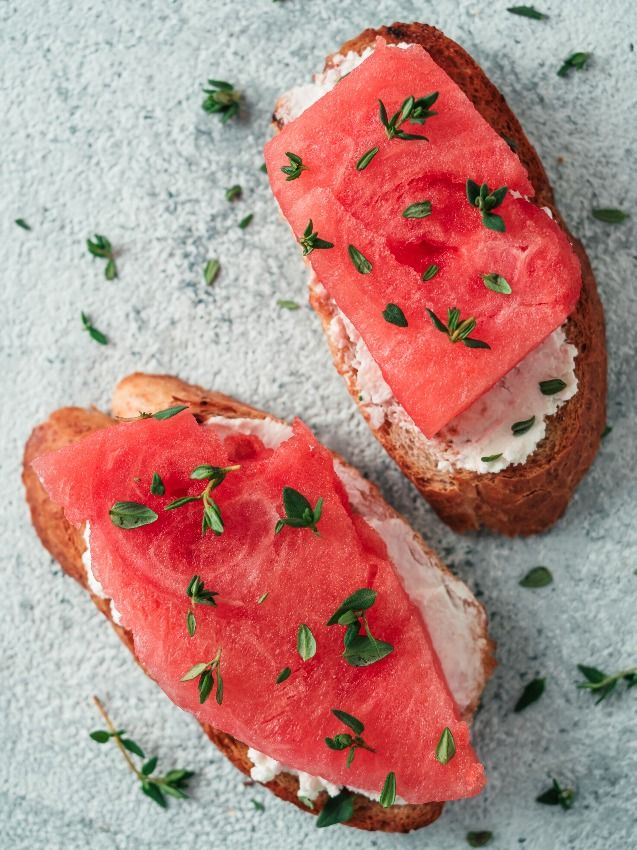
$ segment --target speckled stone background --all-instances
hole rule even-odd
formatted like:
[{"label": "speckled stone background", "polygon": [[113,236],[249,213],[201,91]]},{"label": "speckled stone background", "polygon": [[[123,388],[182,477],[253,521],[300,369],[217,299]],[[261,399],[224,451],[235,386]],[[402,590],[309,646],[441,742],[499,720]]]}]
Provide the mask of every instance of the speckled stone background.
[{"label": "speckled stone background", "polygon": [[[632,1],[536,0],[551,19],[540,23],[509,15],[506,0],[416,2],[381,0],[255,0],[96,2],[88,0],[0,1],[0,209],[0,265],[5,319],[0,337],[3,385],[0,634],[0,847],[15,850],[248,848],[461,849],[467,829],[493,829],[493,848],[628,850],[636,846],[637,689],[598,705],[576,686],[578,661],[611,670],[637,664],[637,583],[635,319],[635,217],[618,227],[592,220],[592,205],[636,210],[636,12]],[[479,799],[452,804],[434,827],[407,837],[314,828],[314,821],[256,786],[252,787],[204,740],[196,723],[169,702],[133,663],[101,616],[41,548],[30,526],[19,480],[21,450],[30,428],[62,404],[107,406],[115,380],[135,369],[174,372],[288,417],[299,413],[332,446],[379,482],[390,503],[405,512],[483,599],[490,613],[500,661],[475,724],[475,740],[491,782]],[[259,164],[275,96],[322,65],[323,56],[363,28],[402,19],[430,21],[466,46],[502,90],[543,158],[567,221],[589,250],[607,312],[610,358],[609,436],[564,519],[547,535],[514,542],[487,535],[458,537],[440,523],[371,437],[332,368],[317,320],[307,306],[292,314],[276,307],[278,297],[305,301],[305,273],[286,226],[279,218]],[[115,752],[92,743],[86,733],[100,724],[89,697],[96,691],[106,700],[114,717],[168,768],[181,764],[198,771],[191,800],[161,811],[141,795]],[[201,86],[208,76],[231,79],[247,93],[244,118],[226,127],[200,109]],[[534,797],[547,787],[549,773],[577,786],[577,801],[570,812],[538,805]],[[107,234],[116,249],[120,279],[106,282],[102,264],[86,254],[85,238],[95,232]],[[548,677],[542,701],[518,716],[511,711],[523,685],[538,674]],[[573,50],[593,51],[589,69],[562,80],[555,75],[562,59]],[[537,563],[550,566],[556,582],[544,590],[523,590],[517,581]],[[81,309],[112,339],[104,349],[90,340],[80,326]],[[201,268],[210,256],[218,256],[224,268],[213,289],[205,287]],[[242,201],[228,205],[223,190],[237,181],[245,188]],[[244,232],[236,224],[249,211],[255,220]],[[29,221],[31,233],[14,226],[18,216]]]}]

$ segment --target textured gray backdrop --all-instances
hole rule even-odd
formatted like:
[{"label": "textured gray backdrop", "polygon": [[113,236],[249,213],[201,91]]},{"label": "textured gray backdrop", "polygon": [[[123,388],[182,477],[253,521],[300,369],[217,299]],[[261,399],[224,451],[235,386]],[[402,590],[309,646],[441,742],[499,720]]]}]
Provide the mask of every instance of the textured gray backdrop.
[{"label": "textured gray backdrop", "polygon": [[[506,13],[507,0],[439,1],[306,0],[92,2],[88,0],[1,0],[0,7],[1,108],[0,129],[0,266],[6,318],[1,334],[3,395],[0,638],[0,847],[14,850],[96,848],[257,848],[462,848],[466,829],[493,829],[495,848],[623,850],[636,846],[637,689],[595,706],[589,694],[576,690],[577,661],[612,669],[637,663],[635,470],[637,466],[635,364],[635,218],[615,228],[592,220],[592,205],[636,207],[636,60],[637,14],[632,1],[535,0],[551,19],[539,24]],[[241,776],[204,741],[196,723],[172,705],[140,671],[87,599],[40,547],[30,527],[19,481],[20,452],[31,427],[60,404],[107,406],[115,380],[135,369],[174,372],[289,417],[298,413],[333,447],[379,482],[390,502],[405,513],[482,597],[490,613],[500,664],[475,724],[475,740],[491,782],[479,799],[452,804],[434,827],[407,837],[315,829],[313,820],[257,787],[245,788]],[[423,20],[442,28],[472,53],[506,96],[544,160],[566,220],[589,250],[607,312],[610,359],[609,437],[565,517],[548,535],[512,542],[488,535],[457,537],[439,522],[370,436],[331,365],[317,319],[306,306],[292,314],[276,307],[277,297],[305,300],[305,272],[259,168],[275,96],[322,65],[323,56],[365,27],[400,20]],[[115,752],[90,742],[86,733],[100,724],[89,698],[96,691],[106,700],[117,723],[126,726],[167,769],[179,763],[198,771],[192,798],[163,812],[141,795]],[[200,109],[200,87],[208,76],[231,79],[247,93],[244,119],[225,127]],[[578,798],[571,812],[539,806],[533,798],[547,786],[549,772],[577,784]],[[108,235],[116,248],[120,279],[105,282],[102,263],[87,255],[84,239],[95,231]],[[516,716],[511,711],[522,685],[537,674],[549,677],[543,701]],[[555,585],[535,592],[518,587],[519,577],[536,564],[547,564],[555,574]],[[574,49],[594,52],[589,69],[561,80],[555,73],[562,59]],[[85,309],[113,342],[103,349],[82,332],[79,313]],[[201,269],[209,256],[219,256],[224,269],[213,289],[205,288]],[[223,189],[236,181],[244,186],[244,200],[229,206]],[[254,223],[243,232],[236,222],[254,211]],[[26,233],[12,222],[20,216],[33,227]]]}]

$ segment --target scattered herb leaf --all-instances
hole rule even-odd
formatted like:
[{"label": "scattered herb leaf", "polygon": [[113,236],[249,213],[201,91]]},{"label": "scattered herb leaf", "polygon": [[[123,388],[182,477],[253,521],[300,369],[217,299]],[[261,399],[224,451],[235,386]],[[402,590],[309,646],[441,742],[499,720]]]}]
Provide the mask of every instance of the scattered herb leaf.
[{"label": "scattered herb leaf", "polygon": [[473,848],[478,848],[486,846],[491,842],[493,835],[492,831],[469,831],[466,835],[466,840],[468,845]]},{"label": "scattered herb leaf", "polygon": [[310,218],[302,236],[298,241],[302,248],[303,256],[307,256],[315,249],[326,249],[334,247],[333,243],[329,242],[318,237],[318,231],[313,231],[313,222]]},{"label": "scattered herb leaf", "polygon": [[226,199],[230,202],[234,201],[240,198],[242,194],[242,187],[238,184],[236,184],[226,189],[225,194]]},{"label": "scattered herb leaf", "polygon": [[606,208],[593,208],[592,213],[593,217],[598,220],[607,223],[614,224],[621,223],[631,216],[630,214],[618,209]]},{"label": "scattered herb leaf", "polygon": [[550,585],[553,581],[553,577],[551,572],[546,566],[538,566],[533,568],[519,581],[519,585],[525,588],[541,588]]},{"label": "scattered herb leaf", "polygon": [[436,329],[446,334],[452,343],[460,341],[467,347],[472,348],[477,348],[490,349],[490,346],[485,342],[468,337],[475,328],[477,324],[475,318],[471,317],[460,321],[460,311],[457,307],[448,308],[448,325],[444,324],[431,309],[427,308],[426,309]]},{"label": "scattered herb leaf", "polygon": [[314,657],[317,648],[316,641],[312,632],[306,624],[300,624],[297,633],[297,650],[302,660],[307,661]]},{"label": "scattered herb leaf", "polygon": [[556,394],[566,388],[566,383],[562,380],[558,378],[554,378],[539,382],[539,387],[542,394],[548,396]]},{"label": "scattered herb leaf", "polygon": [[105,276],[108,281],[112,280],[118,276],[111,244],[109,240],[104,236],[99,234],[95,234],[94,241],[87,239],[87,247],[90,254],[96,257],[106,259],[107,263],[105,269]]},{"label": "scattered herb leaf", "polygon": [[555,806],[559,805],[566,811],[572,807],[575,794],[574,788],[562,788],[556,779],[552,778],[552,786],[546,791],[536,797],[536,802],[547,805]]},{"label": "scattered herb leaf", "polygon": [[485,463],[487,463],[492,462],[501,458],[503,453],[498,453],[493,455],[485,456],[481,457],[481,461]]},{"label": "scattered herb leaf", "polygon": [[579,670],[587,681],[577,683],[577,688],[590,690],[593,694],[597,696],[596,704],[600,703],[616,688],[617,684],[623,681],[627,684],[627,689],[637,686],[637,667],[629,668],[610,675],[603,672],[596,668],[583,665],[577,665]]},{"label": "scattered herb leaf", "polygon": [[191,480],[207,480],[207,484],[201,494],[197,496],[186,496],[178,498],[164,507],[165,511],[177,509],[193,502],[201,501],[203,507],[202,524],[202,537],[209,531],[218,536],[224,532],[224,525],[220,510],[210,493],[224,481],[227,474],[240,469],[240,464],[227,467],[217,467],[207,464],[203,464],[193,470],[190,475]]},{"label": "scattered herb leaf", "polygon": [[259,605],[263,603],[267,598],[269,594],[268,590],[265,593],[261,594],[257,600],[257,604]]},{"label": "scattered herb leaf", "polygon": [[267,167],[265,161],[260,167],[260,169],[259,169],[262,173],[267,174]]},{"label": "scattered herb leaf", "polygon": [[519,421],[512,424],[511,429],[514,436],[520,436],[528,432],[532,428],[535,423],[535,417],[534,415],[529,418],[525,420]]},{"label": "scattered herb leaf", "polygon": [[512,293],[511,287],[507,280],[502,276],[496,273],[490,273],[481,275],[486,288],[496,293],[508,295]]},{"label": "scattered herb leaf", "polygon": [[159,474],[154,471],[150,487],[150,492],[152,495],[161,496],[165,495],[165,486]]},{"label": "scattered herb leaf", "polygon": [[323,499],[319,498],[313,509],[308,501],[301,493],[290,487],[284,487],[282,494],[284,508],[287,516],[278,520],[275,526],[275,534],[279,534],[286,525],[295,528],[308,528],[319,537],[317,525],[321,516],[323,503]]},{"label": "scattered herb leaf", "polygon": [[611,425],[607,424],[604,429],[601,435],[601,439],[603,439],[607,436],[612,432],[613,428]]},{"label": "scattered herb leaf", "polygon": [[133,501],[119,501],[114,503],[109,511],[109,515],[112,523],[120,528],[128,530],[154,523],[158,519],[158,515],[151,509],[144,505]]},{"label": "scattered herb leaf", "polygon": [[301,307],[298,303],[292,300],[282,299],[277,300],[277,304],[280,308],[292,311],[298,310]]},{"label": "scattered herb leaf", "polygon": [[108,339],[106,335],[93,326],[90,320],[86,314],[82,311],[81,316],[82,323],[84,328],[92,339],[102,345],[108,345]]},{"label": "scattered herb leaf", "polygon": [[400,327],[408,327],[408,322],[402,310],[397,304],[389,303],[383,311],[383,317],[387,322]]},{"label": "scattered herb leaf", "polygon": [[403,211],[402,216],[409,219],[421,219],[429,216],[432,212],[432,202],[427,200],[420,202],[416,202],[410,205]]},{"label": "scattered herb leaf", "polygon": [[380,149],[377,146],[367,151],[356,163],[356,168],[359,172],[365,170]]},{"label": "scattered herb leaf", "polygon": [[423,273],[421,279],[424,281],[429,281],[437,274],[439,270],[439,266],[435,264],[430,264],[427,268]]},{"label": "scattered herb leaf", "polygon": [[349,821],[353,815],[353,795],[344,788],[336,797],[330,797],[327,801],[317,817],[316,824],[316,828],[322,828]]},{"label": "scattered herb leaf", "polygon": [[592,54],[585,52],[575,52],[565,59],[562,65],[557,72],[558,76],[565,77],[569,72],[572,69],[580,71],[584,68]]},{"label": "scattered herb leaf", "polygon": [[352,715],[339,709],[331,709],[332,713],[345,725],[357,734],[361,735],[364,730],[364,724]]},{"label": "scattered herb leaf", "polygon": [[238,226],[239,228],[243,229],[247,228],[252,221],[254,216],[254,213],[250,213],[239,221]]},{"label": "scattered herb leaf", "polygon": [[30,232],[31,228],[26,221],[22,218],[19,218],[15,220],[15,224],[21,228]]},{"label": "scattered herb leaf", "polygon": [[302,158],[291,152],[287,152],[285,154],[289,161],[289,165],[283,166],[282,165],[281,170],[286,176],[286,181],[291,181],[299,178],[304,170],[308,170],[307,166],[303,164]]},{"label": "scattered herb leaf", "polygon": [[204,277],[206,285],[212,285],[216,279],[221,269],[221,265],[218,259],[214,258],[208,260],[204,268]]},{"label": "scattered herb leaf", "polygon": [[448,763],[454,756],[456,752],[455,741],[451,730],[447,727],[445,727],[442,733],[436,748],[435,755],[436,760],[443,765]]},{"label": "scattered herb leaf", "polygon": [[522,693],[514,706],[514,712],[519,713],[532,704],[539,700],[545,689],[545,678],[539,678],[533,680],[526,685]]},{"label": "scattered herb leaf", "polygon": [[492,210],[500,206],[504,199],[508,190],[506,186],[491,191],[486,183],[479,186],[472,179],[467,179],[466,186],[466,192],[469,203],[473,206],[477,207],[481,214],[482,222],[487,228],[499,232],[504,232],[506,229],[504,221],[499,215],[492,213]]},{"label": "scattered herb leaf", "polygon": [[379,799],[380,805],[384,808],[388,808],[395,804],[396,796],[396,780],[395,773],[392,771],[387,774]]},{"label": "scattered herb leaf", "polygon": [[225,81],[209,79],[208,84],[209,88],[204,88],[203,91],[206,96],[202,103],[202,109],[209,114],[219,114],[222,122],[224,124],[238,114],[241,94],[238,90],[235,90],[233,85]]},{"label": "scattered herb leaf", "polygon": [[348,252],[351,260],[357,270],[361,274],[369,274],[372,270],[372,265],[356,247],[350,244],[348,247]]},{"label": "scattered herb leaf", "polygon": [[181,677],[180,681],[185,683],[198,677],[199,703],[204,704],[211,693],[214,682],[215,674],[216,676],[216,685],[215,698],[217,703],[221,706],[223,699],[223,682],[220,667],[220,662],[222,651],[220,647],[211,662],[201,662],[195,665]]},{"label": "scattered herb leaf", "polygon": [[162,776],[153,776],[159,758],[153,756],[138,767],[128,754],[131,753],[145,760],[144,752],[135,741],[122,737],[124,730],[116,730],[104,706],[97,696],[92,699],[107,725],[107,730],[100,730],[90,733],[90,737],[98,743],[103,744],[111,740],[115,742],[128,767],[140,782],[140,790],[147,796],[163,808],[167,806],[166,796],[182,799],[187,797],[186,791],[188,780],[194,775],[191,771],[180,769],[172,770]]},{"label": "scattered herb leaf", "polygon": [[429,95],[416,99],[413,95],[406,98],[399,110],[398,109],[389,120],[386,108],[381,100],[379,100],[379,114],[381,122],[389,139],[397,138],[404,140],[420,140],[429,141],[425,135],[407,133],[400,129],[401,125],[406,121],[422,125],[426,119],[437,114],[429,109],[438,98],[438,92],[434,92]]},{"label": "scattered herb leaf", "polygon": [[279,684],[283,682],[288,679],[292,672],[290,667],[285,667],[281,671],[276,678],[276,684]]},{"label": "scattered herb leaf", "polygon": [[265,811],[265,807],[263,803],[253,798],[251,801],[256,811],[261,813]]},{"label": "scattered herb leaf", "polygon": [[[377,592],[367,588],[361,588],[350,595],[330,618],[327,623],[328,627],[337,624],[346,627],[343,641],[344,647],[343,657],[352,666],[366,666],[378,662],[391,653],[394,649],[393,645],[373,637],[365,612],[375,603]],[[364,630],[364,634],[360,634],[361,625]]]},{"label": "scattered herb leaf", "polygon": [[186,590],[186,595],[191,599],[191,608],[187,614],[187,627],[190,637],[194,636],[196,629],[196,620],[194,611],[195,605],[206,605],[216,607],[215,597],[220,594],[206,589],[204,581],[197,575],[193,575]]},{"label": "scattered herb leaf", "polygon": [[367,744],[361,736],[364,729],[364,725],[361,721],[349,714],[336,709],[332,709],[332,713],[356,734],[353,736],[348,733],[338,733],[333,738],[325,737],[325,743],[330,749],[339,751],[344,750],[348,750],[346,762],[346,767],[350,767],[354,759],[355,753],[357,749],[365,749],[371,752],[375,752],[375,750]]},{"label": "scattered herb leaf", "polygon": [[[532,6],[521,5],[507,8],[507,11],[513,14],[535,20],[543,20],[548,19],[548,15],[538,11]],[[477,847],[482,845],[473,845]]]}]

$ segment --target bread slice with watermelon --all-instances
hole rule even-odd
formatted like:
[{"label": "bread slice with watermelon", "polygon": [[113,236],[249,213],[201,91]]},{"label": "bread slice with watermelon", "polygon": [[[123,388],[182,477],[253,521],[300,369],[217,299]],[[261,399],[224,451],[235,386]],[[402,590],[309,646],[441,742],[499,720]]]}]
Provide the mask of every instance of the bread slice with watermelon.
[{"label": "bread slice with watermelon", "polygon": [[603,313],[589,261],[581,244],[572,237],[559,215],[543,165],[503,97],[472,58],[460,46],[429,25],[400,23],[365,31],[332,54],[311,84],[294,88],[277,102],[273,117],[277,133],[264,150],[272,190],[311,267],[310,302],[319,315],[336,366],[375,436],[443,519],[457,532],[487,527],[510,536],[544,531],[562,515],[576,486],[595,457],[605,424],[606,362]]},{"label": "bread slice with watermelon", "polygon": [[170,377],[133,374],[114,390],[112,418],[94,409],[62,408],[34,430],[25,448],[23,480],[34,526],[45,548],[88,593],[143,668],[174,702],[197,717],[209,738],[240,771],[265,784],[274,794],[319,817],[320,826],[342,821],[362,829],[407,832],[437,820],[445,801],[478,794],[485,784],[484,771],[471,746],[468,727],[495,662],[484,609],[467,588],[358,472],[322,446],[299,420],[290,425],[228,397]]}]

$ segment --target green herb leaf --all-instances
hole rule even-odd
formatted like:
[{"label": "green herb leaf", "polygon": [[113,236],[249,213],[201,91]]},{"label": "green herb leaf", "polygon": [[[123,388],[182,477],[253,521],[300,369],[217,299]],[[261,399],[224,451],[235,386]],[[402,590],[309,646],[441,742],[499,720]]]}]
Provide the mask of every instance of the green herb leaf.
[{"label": "green herb leaf", "polygon": [[573,804],[575,793],[574,789],[561,787],[557,780],[552,779],[552,787],[535,798],[537,802],[545,805],[560,806],[565,810],[570,809]]},{"label": "green herb leaf", "polygon": [[141,758],[145,758],[144,752],[138,744],[134,741],[130,739],[123,739],[122,737],[121,742],[126,750],[133,753]]},{"label": "green herb leaf", "polygon": [[349,665],[359,667],[369,666],[381,660],[395,650],[393,645],[383,641],[371,638],[366,635],[358,635],[349,641],[345,648],[343,656]]},{"label": "green herb leaf", "polygon": [[102,345],[108,345],[108,340],[107,336],[93,326],[90,320],[86,314],[82,312],[81,315],[82,323],[84,328],[92,339]]},{"label": "green herb leaf", "polygon": [[423,124],[427,118],[437,114],[429,109],[438,98],[438,91],[424,97],[416,98],[412,95],[406,98],[399,110],[389,120],[386,108],[383,102],[379,100],[379,117],[389,139],[398,138],[404,140],[417,140],[428,141],[427,136],[403,132],[399,127],[406,121],[418,124]]},{"label": "green herb leaf", "polygon": [[598,698],[596,704],[601,703],[616,687],[623,680],[629,689],[637,685],[637,667],[629,668],[610,675],[604,673],[596,668],[583,665],[577,665],[579,670],[585,677],[587,681],[578,683],[577,687],[581,689],[587,689],[594,693]]},{"label": "green herb leaf", "polygon": [[356,591],[348,597],[345,600],[327,622],[327,625],[334,625],[339,623],[339,619],[348,612],[363,611],[369,609],[374,603],[377,597],[377,592],[368,588],[363,588]]},{"label": "green herb leaf", "polygon": [[[527,6],[523,5],[521,6],[510,7],[506,10],[513,14],[536,20],[543,20],[548,19],[548,15],[540,12],[532,6]],[[483,846],[481,845],[471,845],[474,846]]]},{"label": "green herb leaf", "polygon": [[487,463],[492,462],[501,458],[503,453],[499,453],[491,455],[482,457],[481,456],[481,461],[485,463]]},{"label": "green herb leaf", "polygon": [[123,529],[132,529],[153,523],[158,519],[158,516],[153,510],[142,504],[132,501],[122,501],[114,503],[108,513],[113,524]]},{"label": "green herb leaf", "polygon": [[580,71],[584,68],[592,54],[585,52],[576,52],[567,57],[567,58],[557,72],[558,76],[565,77],[569,72],[572,69]]},{"label": "green herb leaf", "polygon": [[491,349],[488,343],[473,338],[468,336],[475,328],[477,323],[473,316],[463,320],[460,319],[460,311],[457,307],[448,308],[448,326],[441,321],[431,309],[426,308],[426,311],[430,317],[435,328],[448,336],[450,341],[454,343],[461,341],[466,347],[473,348]]},{"label": "green herb leaf", "polygon": [[298,310],[301,306],[296,302],[292,300],[280,299],[277,300],[277,304],[280,308],[292,311]]},{"label": "green herb leaf", "polygon": [[613,428],[611,425],[607,424],[604,429],[601,435],[601,439],[603,439],[607,436],[612,432]]},{"label": "green herb leaf", "polygon": [[397,304],[389,303],[383,311],[383,317],[387,322],[400,327],[408,327],[408,322],[402,310]]},{"label": "green herb leaf", "polygon": [[368,151],[360,158],[356,164],[356,168],[359,172],[365,170],[380,149],[376,146]]},{"label": "green herb leaf", "polygon": [[606,223],[615,224],[621,223],[630,217],[630,214],[618,209],[608,208],[593,208],[592,213],[593,217],[598,220]]},{"label": "green herb leaf", "polygon": [[396,779],[394,771],[388,773],[381,792],[379,800],[381,807],[388,808],[394,805],[396,797]]},{"label": "green herb leaf", "polygon": [[17,218],[14,223],[21,228],[30,232],[31,228],[26,221],[22,218]]},{"label": "green herb leaf", "polygon": [[189,503],[201,501],[199,496],[184,496],[186,497],[181,497],[175,500],[164,507],[165,511],[176,509],[181,507]]},{"label": "green herb leaf", "polygon": [[492,213],[492,210],[500,206],[509,189],[505,186],[491,191],[486,183],[479,185],[472,180],[468,179],[466,183],[466,192],[469,203],[473,206],[477,207],[481,214],[482,221],[485,227],[498,232],[505,232],[506,229],[504,221],[499,215]]},{"label": "green herb leaf", "polygon": [[153,756],[147,761],[142,765],[141,772],[144,776],[148,776],[152,774],[156,768],[158,759],[157,756]]},{"label": "green herb leaf", "polygon": [[206,670],[208,666],[208,662],[202,662],[195,665],[181,677],[180,681],[185,682],[192,680],[198,677]]},{"label": "green herb leaf", "polygon": [[435,755],[436,760],[443,765],[448,763],[454,756],[456,752],[455,741],[451,730],[447,727],[445,727],[442,733],[436,748]]},{"label": "green herb leaf", "polygon": [[207,669],[200,677],[198,687],[200,704],[204,704],[207,700],[212,690],[213,680],[212,672]]},{"label": "green herb leaf", "polygon": [[512,424],[511,429],[514,436],[518,436],[522,435],[526,433],[532,428],[535,423],[535,417],[534,415],[529,418],[525,420],[519,421]]},{"label": "green herb leaf", "polygon": [[566,384],[563,380],[556,378],[539,382],[539,387],[542,394],[548,396],[556,394],[566,388]]},{"label": "green herb leaf", "polygon": [[158,785],[152,782],[143,782],[141,786],[142,792],[151,799],[163,808],[168,807],[164,796]]},{"label": "green herb leaf", "polygon": [[267,598],[269,594],[270,593],[266,591],[265,593],[261,594],[257,600],[257,604],[259,605],[263,603]]},{"label": "green herb leaf", "polygon": [[256,811],[261,813],[265,811],[265,807],[263,803],[253,798],[251,801]]},{"label": "green herb leaf", "polygon": [[314,808],[314,802],[307,797],[299,794],[298,798],[305,806],[311,810],[315,809]]},{"label": "green herb leaf", "polygon": [[533,568],[520,580],[519,585],[525,588],[541,588],[550,585],[553,580],[552,574],[548,568],[544,566],[538,566]]},{"label": "green herb leaf", "polygon": [[487,228],[497,232],[505,232],[506,229],[504,221],[500,215],[485,212],[482,215],[482,222]]},{"label": "green herb leaf", "polygon": [[304,165],[301,157],[291,152],[287,152],[285,154],[289,161],[289,165],[281,167],[281,171],[286,175],[286,181],[290,181],[299,178],[304,170],[308,170],[308,167]]},{"label": "green herb leaf", "polygon": [[225,81],[209,79],[208,84],[209,88],[204,88],[203,91],[206,96],[202,103],[202,109],[209,114],[219,114],[222,122],[224,124],[238,114],[240,106],[241,94],[233,85]]},{"label": "green herb leaf", "polygon": [[106,743],[110,740],[112,734],[104,730],[97,730],[90,733],[90,738],[96,742],[101,744]]},{"label": "green herb leaf", "polygon": [[517,701],[514,708],[514,713],[519,713],[532,704],[539,700],[545,689],[545,678],[539,678],[533,680],[526,685],[521,695]]},{"label": "green herb leaf", "polygon": [[322,511],[323,499],[319,497],[313,509],[309,502],[301,493],[290,487],[284,487],[282,495],[284,508],[287,516],[278,520],[275,526],[275,534],[279,534],[286,525],[295,528],[309,528],[314,534],[319,535],[317,524],[320,519]]},{"label": "green herb leaf", "polygon": [[90,254],[96,257],[106,259],[107,263],[105,270],[105,276],[107,280],[112,280],[117,277],[117,272],[112,247],[110,241],[104,236],[96,233],[93,240],[87,238],[87,247]]},{"label": "green herb leaf", "polygon": [[285,667],[281,671],[276,678],[276,684],[280,684],[289,678],[292,672],[290,667]]},{"label": "green herb leaf", "polygon": [[225,194],[226,199],[231,202],[240,198],[242,194],[242,186],[236,184],[226,189]]},{"label": "green herb leaf", "polygon": [[497,273],[492,273],[488,274],[482,274],[481,276],[484,282],[485,287],[490,290],[497,293],[508,295],[512,293],[511,287],[505,278]]},{"label": "green herb leaf", "polygon": [[193,611],[189,610],[187,613],[187,630],[190,637],[194,637],[196,630],[196,618]]},{"label": "green herb leaf", "polygon": [[178,405],[173,407],[172,407],[152,414],[152,418],[163,421],[171,418],[184,410],[188,409],[188,405]]},{"label": "green herb leaf", "polygon": [[152,478],[150,488],[150,492],[152,495],[161,496],[165,495],[165,486],[161,478],[158,473],[154,472]]},{"label": "green herb leaf", "polygon": [[428,200],[417,202],[410,205],[403,211],[402,216],[409,219],[421,219],[429,216],[432,212],[432,202]]},{"label": "green herb leaf", "polygon": [[221,265],[218,259],[209,259],[204,268],[204,277],[206,285],[212,285],[216,279],[221,269]]},{"label": "green herb leaf", "polygon": [[427,268],[423,273],[421,279],[424,281],[429,281],[437,274],[439,270],[439,266],[435,264],[430,264]]},{"label": "green herb leaf", "polygon": [[329,242],[318,237],[318,231],[313,231],[313,222],[310,218],[302,236],[297,240],[302,247],[303,256],[308,256],[314,249],[328,249],[334,247],[333,243]]},{"label": "green herb leaf", "polygon": [[361,274],[369,274],[372,270],[372,265],[356,247],[350,244],[348,247],[348,252],[351,260],[357,270]]},{"label": "green herb leaf", "polygon": [[239,228],[243,229],[247,228],[252,221],[254,216],[254,213],[250,213],[240,220],[238,224]]},{"label": "green herb leaf", "polygon": [[466,835],[466,840],[468,845],[473,848],[478,848],[486,846],[491,842],[493,835],[492,831],[469,831]]},{"label": "green herb leaf", "polygon": [[363,723],[352,715],[339,709],[331,709],[332,713],[345,725],[354,731],[357,735],[361,735],[365,728]]},{"label": "green herb leaf", "polygon": [[303,661],[307,661],[316,655],[317,644],[313,634],[309,627],[305,624],[300,624],[298,628],[297,637],[297,650]]},{"label": "green herb leaf", "polygon": [[353,795],[344,788],[336,797],[329,797],[319,814],[316,820],[316,828],[323,828],[340,823],[345,823],[351,819],[353,815]]}]

